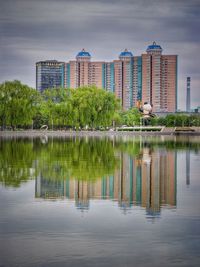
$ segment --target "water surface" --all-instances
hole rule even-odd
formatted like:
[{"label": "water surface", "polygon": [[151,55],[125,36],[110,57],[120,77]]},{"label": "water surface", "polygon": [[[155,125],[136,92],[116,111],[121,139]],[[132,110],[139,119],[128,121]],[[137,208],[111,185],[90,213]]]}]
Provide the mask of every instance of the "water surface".
[{"label": "water surface", "polygon": [[200,137],[162,137],[86,138],[49,138],[45,136],[41,138],[4,138],[0,139],[0,266],[24,266],[28,267],[61,266],[187,266],[199,266],[200,262],[200,158]]}]

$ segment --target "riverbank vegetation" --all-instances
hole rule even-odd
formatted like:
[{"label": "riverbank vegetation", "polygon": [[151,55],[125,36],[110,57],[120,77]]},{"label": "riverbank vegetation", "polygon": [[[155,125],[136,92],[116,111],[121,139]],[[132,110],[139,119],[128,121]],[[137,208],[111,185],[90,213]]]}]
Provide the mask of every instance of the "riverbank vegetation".
[{"label": "riverbank vegetation", "polygon": [[66,128],[81,129],[85,128],[94,129],[101,127],[107,127],[111,125],[115,114],[120,108],[119,102],[113,94],[104,90],[98,89],[95,87],[84,87],[76,89],[62,89],[64,88],[45,90],[44,92],[40,93],[34,89],[22,84],[18,81],[11,82],[6,82],[0,85],[0,124],[3,129],[9,127],[13,130],[17,128],[31,128],[38,129],[43,125],[47,125],[49,129],[68,129]]},{"label": "riverbank vegetation", "polygon": [[[142,115],[137,108],[134,108],[124,112],[121,108],[120,102],[113,93],[99,89],[93,86],[89,87],[84,87],[76,89],[65,89],[61,88],[57,89],[50,89],[40,93],[34,89],[22,84],[18,81],[10,81],[0,84],[0,123],[1,129],[39,129],[44,125],[50,129],[74,129],[79,130],[83,129],[94,130],[94,129],[103,130],[112,127],[120,126],[124,125],[129,126],[138,126],[142,124]],[[200,116],[197,114],[192,115],[182,114],[170,114],[165,117],[156,117],[151,119],[150,125],[157,126],[157,125],[170,127],[183,126],[200,126]]]}]

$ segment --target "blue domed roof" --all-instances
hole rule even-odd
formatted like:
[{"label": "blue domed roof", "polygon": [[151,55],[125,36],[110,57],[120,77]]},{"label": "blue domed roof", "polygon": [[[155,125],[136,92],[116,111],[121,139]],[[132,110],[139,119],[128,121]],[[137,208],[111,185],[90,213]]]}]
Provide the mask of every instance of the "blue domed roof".
[{"label": "blue domed roof", "polygon": [[153,44],[148,46],[146,51],[155,50],[162,50],[161,46],[156,44],[156,42],[153,42]]},{"label": "blue domed roof", "polygon": [[91,57],[90,53],[86,51],[84,50],[86,49],[82,49],[82,51],[77,54],[77,57]]},{"label": "blue domed roof", "polygon": [[131,52],[126,49],[124,50],[126,51],[121,52],[119,57],[133,57],[133,56],[132,52]]}]

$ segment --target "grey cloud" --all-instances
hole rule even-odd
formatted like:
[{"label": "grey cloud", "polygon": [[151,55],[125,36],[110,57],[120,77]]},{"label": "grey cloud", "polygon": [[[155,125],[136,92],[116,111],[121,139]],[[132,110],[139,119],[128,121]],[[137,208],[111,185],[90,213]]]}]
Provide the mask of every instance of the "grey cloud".
[{"label": "grey cloud", "polygon": [[161,44],[165,53],[179,54],[179,90],[181,95],[179,106],[184,107],[184,79],[188,74],[192,74],[195,80],[194,89],[196,98],[194,104],[198,101],[200,106],[200,79],[199,71],[200,67],[199,50],[200,37],[199,32],[200,18],[199,14],[200,6],[199,0],[161,0],[122,0],[56,0],[9,0],[5,1],[0,1],[1,14],[0,21],[0,43],[1,59],[5,63],[0,65],[1,81],[8,79],[12,79],[18,75],[18,79],[22,79],[32,86],[35,86],[35,62],[42,59],[54,58],[67,61],[74,58],[77,52],[84,47],[90,51],[95,60],[112,60],[117,57],[121,50],[125,48],[132,50],[135,55],[139,55],[145,51],[148,44],[154,40]]}]

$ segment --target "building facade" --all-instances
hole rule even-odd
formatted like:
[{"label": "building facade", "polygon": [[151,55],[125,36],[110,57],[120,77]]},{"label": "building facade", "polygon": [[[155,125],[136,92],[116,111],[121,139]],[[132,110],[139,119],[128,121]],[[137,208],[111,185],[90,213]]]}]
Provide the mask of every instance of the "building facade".
[{"label": "building facade", "polygon": [[[71,61],[65,65],[65,79],[64,86],[68,88],[72,88],[74,89],[80,87],[89,86],[94,85],[99,88],[106,88],[106,63],[104,62],[91,62],[91,56],[89,52],[87,52],[83,49],[82,51],[77,54],[76,59],[75,61]],[[112,86],[110,84],[110,82],[108,86]]]},{"label": "building facade", "polygon": [[36,63],[36,89],[41,92],[45,90],[45,89],[58,88],[64,87],[64,78],[65,66],[64,62],[60,62],[56,60],[48,60],[44,61],[41,61]]},{"label": "building facade", "polygon": [[162,55],[162,48],[154,42],[153,44],[148,46],[146,53],[139,56],[133,56],[132,52],[131,52],[126,49],[122,52],[120,54],[118,59],[111,62],[107,62],[101,61],[97,62],[91,61],[91,54],[84,49],[77,54],[76,59],[66,63],[54,61],[43,61],[36,63],[36,79],[37,89],[41,91],[47,88],[64,87],[73,89],[85,86],[95,86],[106,90],[112,92],[120,99],[123,109],[127,110],[133,107],[137,106],[138,101],[141,103],[147,102],[153,105],[153,112],[175,112],[177,109],[177,55]]},{"label": "building facade", "polygon": [[148,53],[142,55],[142,101],[147,102],[153,105],[153,112],[175,112],[177,109],[177,55],[162,55],[162,49],[160,45],[158,45],[154,42],[152,45],[148,46],[146,52]]}]

